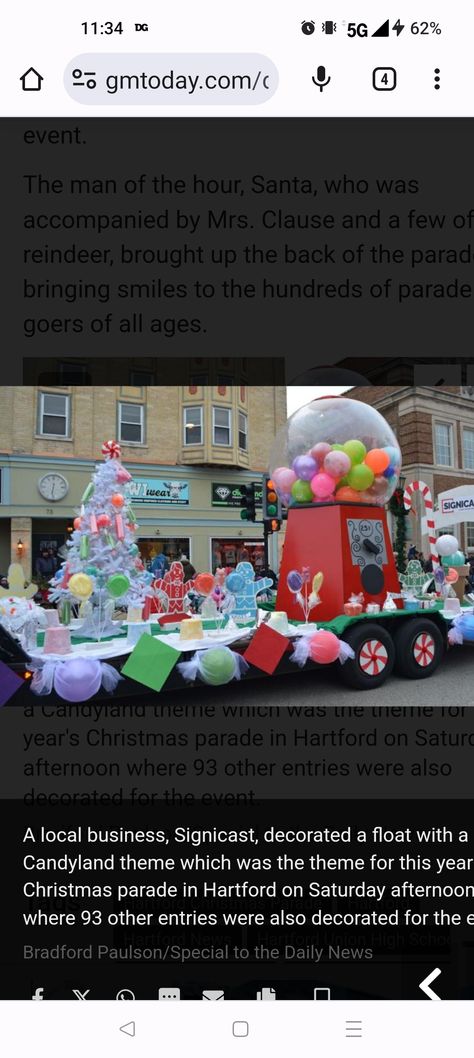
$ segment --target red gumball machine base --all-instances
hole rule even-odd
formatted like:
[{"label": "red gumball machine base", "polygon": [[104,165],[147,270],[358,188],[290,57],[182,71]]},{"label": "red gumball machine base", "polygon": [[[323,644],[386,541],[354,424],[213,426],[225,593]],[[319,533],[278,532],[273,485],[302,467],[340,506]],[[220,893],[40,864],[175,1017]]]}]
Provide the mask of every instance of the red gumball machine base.
[{"label": "red gumball machine base", "polygon": [[344,605],[350,596],[363,593],[365,603],[376,603],[382,606],[388,592],[400,593],[400,586],[385,511],[382,507],[364,504],[331,502],[324,504],[308,504],[289,509],[276,604],[276,610],[286,611],[290,619],[302,620],[302,609],[287,584],[288,572],[309,568],[310,582],[318,571],[322,571],[324,579],[320,594],[321,603],[310,613],[310,620],[327,621],[344,612]]}]

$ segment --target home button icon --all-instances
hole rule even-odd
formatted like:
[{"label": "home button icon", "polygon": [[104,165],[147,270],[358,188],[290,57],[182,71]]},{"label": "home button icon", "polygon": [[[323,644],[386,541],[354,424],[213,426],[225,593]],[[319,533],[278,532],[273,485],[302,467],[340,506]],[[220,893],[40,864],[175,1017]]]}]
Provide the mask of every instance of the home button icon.
[{"label": "home button icon", "polygon": [[42,86],[43,77],[37,70],[31,67],[19,78],[22,84],[22,91],[40,91]]}]

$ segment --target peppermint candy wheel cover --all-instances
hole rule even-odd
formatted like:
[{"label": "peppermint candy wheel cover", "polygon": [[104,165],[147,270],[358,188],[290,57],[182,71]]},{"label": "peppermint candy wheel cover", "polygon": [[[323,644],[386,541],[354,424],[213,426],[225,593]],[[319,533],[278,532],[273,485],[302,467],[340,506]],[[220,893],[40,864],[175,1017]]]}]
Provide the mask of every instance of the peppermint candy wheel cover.
[{"label": "peppermint candy wheel cover", "polygon": [[113,440],[108,440],[103,443],[101,451],[105,459],[110,459],[114,458],[119,459],[121,454],[120,446],[118,442]]}]

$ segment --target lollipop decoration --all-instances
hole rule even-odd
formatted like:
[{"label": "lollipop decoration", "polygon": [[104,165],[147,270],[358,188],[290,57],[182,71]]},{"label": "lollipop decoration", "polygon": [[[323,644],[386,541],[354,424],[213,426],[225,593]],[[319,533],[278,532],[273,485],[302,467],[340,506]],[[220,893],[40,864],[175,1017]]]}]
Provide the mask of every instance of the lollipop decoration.
[{"label": "lollipop decoration", "polygon": [[301,571],[295,570],[291,570],[287,576],[287,585],[289,589],[295,596],[297,601],[301,607],[304,615],[305,623],[308,623],[310,613],[320,602],[319,592],[324,578],[321,571],[314,575],[310,590],[310,571],[308,567],[303,567]]}]

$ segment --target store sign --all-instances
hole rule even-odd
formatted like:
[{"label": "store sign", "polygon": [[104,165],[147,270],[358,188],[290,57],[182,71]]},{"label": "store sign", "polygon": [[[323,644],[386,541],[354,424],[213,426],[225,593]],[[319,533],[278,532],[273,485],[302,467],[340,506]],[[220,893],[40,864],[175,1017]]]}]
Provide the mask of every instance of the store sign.
[{"label": "store sign", "polygon": [[130,484],[130,495],[133,502],[138,505],[174,505],[185,506],[189,505],[189,481],[135,478]]},{"label": "store sign", "polygon": [[474,490],[469,494],[458,496],[452,494],[443,497],[441,501],[441,514],[451,516],[459,512],[464,517],[472,516],[474,521]]},{"label": "store sign", "polygon": [[[225,508],[234,507],[241,508],[241,486],[234,483],[212,483],[212,506],[227,507]],[[259,483],[255,483],[255,494],[256,506],[262,506],[263,486]]]},{"label": "store sign", "polygon": [[[438,495],[438,509],[434,513],[435,528],[438,529],[464,522],[474,522],[474,484],[451,489]],[[427,520],[422,518],[422,532],[427,533]]]}]

